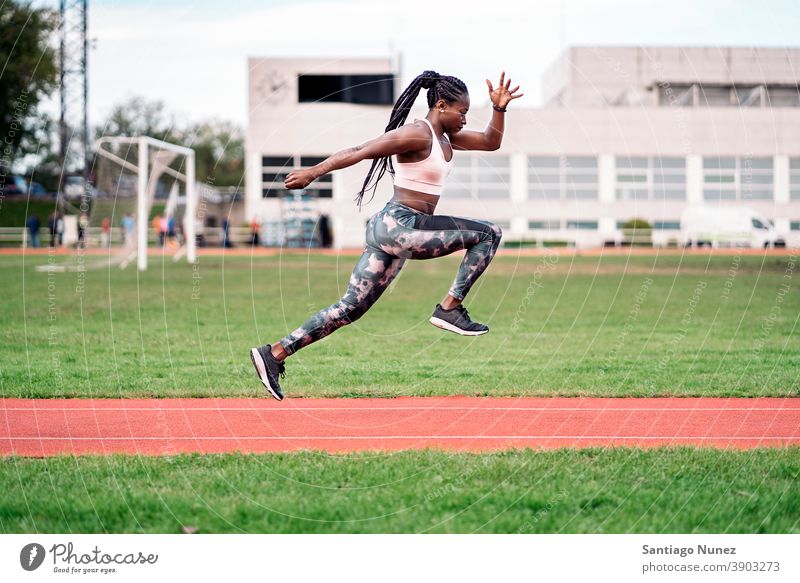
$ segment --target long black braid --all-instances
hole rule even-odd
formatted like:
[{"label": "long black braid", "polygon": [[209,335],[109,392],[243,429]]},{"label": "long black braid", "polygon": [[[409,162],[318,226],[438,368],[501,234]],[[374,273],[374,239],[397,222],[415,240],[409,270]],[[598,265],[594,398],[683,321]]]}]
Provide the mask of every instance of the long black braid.
[{"label": "long black braid", "polygon": [[[385,128],[385,133],[403,125],[421,89],[427,89],[427,101],[429,108],[433,108],[438,99],[443,99],[448,103],[453,103],[468,94],[466,85],[458,78],[451,76],[443,76],[433,71],[427,70],[413,80],[411,84],[403,91],[397,100],[391,113],[390,120]],[[361,189],[354,199],[360,210],[365,192],[372,188],[371,201],[374,196],[378,183],[387,170],[394,176],[394,170],[391,157],[387,156],[379,159],[374,159]]]}]

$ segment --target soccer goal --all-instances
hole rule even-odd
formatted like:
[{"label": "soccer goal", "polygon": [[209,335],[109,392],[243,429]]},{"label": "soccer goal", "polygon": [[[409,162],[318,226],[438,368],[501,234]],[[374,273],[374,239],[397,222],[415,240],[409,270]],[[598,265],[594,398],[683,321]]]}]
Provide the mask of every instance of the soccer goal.
[{"label": "soccer goal", "polygon": [[96,193],[92,211],[92,224],[109,219],[119,226],[121,244],[115,253],[120,267],[124,268],[135,259],[139,270],[146,270],[148,261],[149,229],[153,226],[154,242],[167,252],[171,251],[175,260],[185,256],[190,264],[196,261],[197,191],[195,181],[195,153],[193,149],[144,136],[134,137],[101,137],[95,144],[98,158],[96,176]]}]

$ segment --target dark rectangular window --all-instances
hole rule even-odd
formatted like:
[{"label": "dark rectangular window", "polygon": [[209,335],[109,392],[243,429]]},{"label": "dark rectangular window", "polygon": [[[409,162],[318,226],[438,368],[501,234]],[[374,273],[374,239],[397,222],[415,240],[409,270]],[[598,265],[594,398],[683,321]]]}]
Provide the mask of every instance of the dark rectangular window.
[{"label": "dark rectangular window", "polygon": [[305,192],[308,195],[319,198],[332,198],[332,190],[328,189],[306,189]]},{"label": "dark rectangular window", "polygon": [[[283,184],[286,177],[295,168],[307,168],[315,165],[325,160],[328,156],[319,156],[277,155],[262,156],[262,198],[280,198],[287,194]],[[321,198],[332,198],[332,175],[328,174],[319,178],[312,183],[312,189],[305,191],[310,197]]]},{"label": "dark rectangular window", "polygon": [[331,102],[376,105],[392,105],[394,101],[394,76],[390,74],[380,75],[300,75],[298,79],[298,102],[305,103]]},{"label": "dark rectangular window", "polygon": [[294,165],[294,159],[292,156],[288,157],[280,156],[262,156],[262,166],[275,167],[281,168],[286,167],[291,169]]},{"label": "dark rectangular window", "polygon": [[528,221],[528,228],[532,230],[556,230],[560,229],[558,220],[537,220],[533,221]]},{"label": "dark rectangular window", "polygon": [[285,190],[282,186],[279,188],[266,188],[262,189],[262,198],[279,198]]},{"label": "dark rectangular window", "polygon": [[572,221],[567,221],[566,225],[567,229],[590,230],[598,230],[598,221],[578,221],[574,220]]},{"label": "dark rectangular window", "polygon": [[262,173],[262,182],[283,182],[286,176],[290,172],[288,170],[284,173]]}]

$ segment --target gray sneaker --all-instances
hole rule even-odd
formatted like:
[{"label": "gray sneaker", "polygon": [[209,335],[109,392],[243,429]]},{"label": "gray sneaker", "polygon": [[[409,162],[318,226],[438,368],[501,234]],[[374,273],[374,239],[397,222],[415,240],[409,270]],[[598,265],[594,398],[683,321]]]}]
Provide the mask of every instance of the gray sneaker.
[{"label": "gray sneaker", "polygon": [[276,359],[271,353],[271,345],[268,344],[258,348],[252,348],[250,352],[251,359],[261,382],[272,396],[279,401],[283,399],[283,395],[281,391],[278,378],[285,378],[285,367],[284,363]]},{"label": "gray sneaker", "polygon": [[440,304],[437,304],[436,308],[429,320],[431,324],[439,328],[453,332],[461,335],[472,336],[482,335],[489,331],[489,326],[472,321],[469,316],[467,309],[460,305],[450,310],[444,310]]}]

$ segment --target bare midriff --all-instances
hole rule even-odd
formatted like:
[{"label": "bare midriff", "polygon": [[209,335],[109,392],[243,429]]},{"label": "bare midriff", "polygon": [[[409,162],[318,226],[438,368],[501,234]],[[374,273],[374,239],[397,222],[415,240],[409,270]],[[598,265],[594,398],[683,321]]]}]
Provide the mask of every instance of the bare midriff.
[{"label": "bare midriff", "polygon": [[440,197],[436,195],[432,195],[396,186],[394,188],[394,194],[391,200],[407,206],[424,213],[429,214],[433,214]]}]

